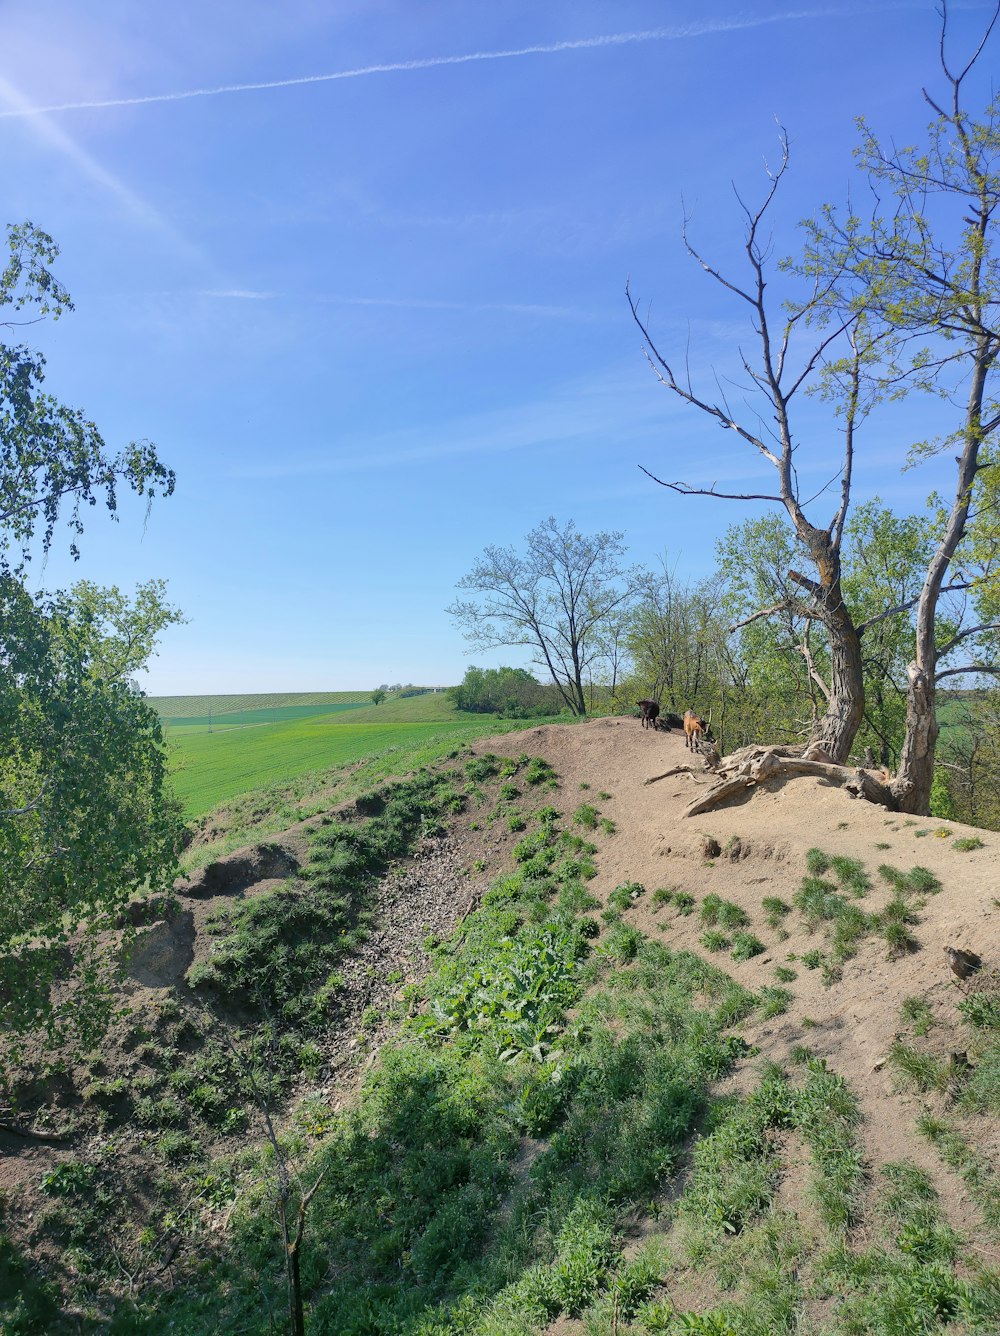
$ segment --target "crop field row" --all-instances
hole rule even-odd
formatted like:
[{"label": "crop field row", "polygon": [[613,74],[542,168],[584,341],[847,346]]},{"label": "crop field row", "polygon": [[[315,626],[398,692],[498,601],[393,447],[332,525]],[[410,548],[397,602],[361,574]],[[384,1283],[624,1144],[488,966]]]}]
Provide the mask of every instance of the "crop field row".
[{"label": "crop field row", "polygon": [[213,709],[211,713],[187,716],[161,716],[169,734],[181,729],[206,731],[211,727],[230,728],[277,723],[360,709],[371,702],[365,700],[327,704],[279,705],[249,709],[218,712]]},{"label": "crop field row", "polygon": [[292,719],[239,727],[214,727],[211,733],[199,726],[168,727],[167,736],[173,785],[188,817],[197,817],[234,798],[311,773],[357,762],[397,748],[415,753],[430,742],[455,738],[456,742],[496,730],[496,721],[490,716],[461,715],[443,693],[389,700],[381,704],[334,709],[321,705]]},{"label": "crop field row", "polygon": [[270,784],[287,780],[310,771],[348,764],[393,747],[408,747],[446,731],[461,735],[482,730],[477,724],[457,723],[450,729],[438,722],[422,724],[346,724],[340,727],[318,728],[307,723],[293,722],[269,728],[231,730],[219,733],[188,735],[172,753],[173,784],[189,816],[201,815],[226,800]]},{"label": "crop field row", "polygon": [[164,720],[175,721],[207,718],[210,712],[214,718],[221,715],[266,710],[360,704],[370,704],[370,691],[348,692],[274,693],[230,694],[182,696],[149,696],[146,701]]}]

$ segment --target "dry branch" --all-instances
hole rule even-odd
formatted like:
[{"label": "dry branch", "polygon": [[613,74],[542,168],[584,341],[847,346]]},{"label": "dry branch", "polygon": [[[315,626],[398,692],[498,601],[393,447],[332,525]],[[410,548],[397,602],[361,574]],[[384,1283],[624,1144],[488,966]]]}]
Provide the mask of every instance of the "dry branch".
[{"label": "dry branch", "polygon": [[850,795],[890,808],[896,807],[893,796],[888,786],[862,768],[853,768],[813,759],[807,759],[797,753],[802,748],[786,747],[747,747],[724,759],[721,764],[723,777],[705,794],[691,802],[684,811],[684,816],[694,816],[721,806],[734,796],[770,779],[782,779],[798,775],[810,775],[845,788]]}]

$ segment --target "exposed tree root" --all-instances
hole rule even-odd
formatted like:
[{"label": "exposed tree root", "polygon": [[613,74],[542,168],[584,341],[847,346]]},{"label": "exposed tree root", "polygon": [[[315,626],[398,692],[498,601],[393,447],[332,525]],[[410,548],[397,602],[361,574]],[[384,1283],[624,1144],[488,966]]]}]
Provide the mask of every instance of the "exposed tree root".
[{"label": "exposed tree root", "polygon": [[798,775],[811,775],[845,788],[849,794],[895,811],[896,799],[889,785],[863,769],[834,764],[818,749],[810,749],[803,754],[802,747],[786,746],[767,747],[751,746],[738,751],[720,761],[720,779],[708,792],[691,802],[684,811],[684,816],[694,816],[725,804],[730,799],[767,780]]},{"label": "exposed tree root", "polygon": [[22,1138],[55,1143],[64,1142],[68,1139],[65,1134],[49,1133],[34,1131],[8,1122],[0,1121],[0,1132]]},{"label": "exposed tree root", "polygon": [[649,778],[644,781],[644,787],[666,778],[680,774],[686,774],[693,775],[698,772],[690,765],[678,765],[661,774]]}]

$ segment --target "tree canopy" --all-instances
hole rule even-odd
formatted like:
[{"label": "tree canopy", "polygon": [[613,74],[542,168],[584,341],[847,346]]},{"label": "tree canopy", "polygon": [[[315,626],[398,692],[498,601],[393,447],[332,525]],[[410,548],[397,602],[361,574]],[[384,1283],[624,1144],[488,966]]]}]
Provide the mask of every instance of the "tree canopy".
[{"label": "tree canopy", "polygon": [[[176,867],[181,822],[166,781],[166,761],[160,723],[134,684],[134,675],[147,661],[163,628],[180,619],[157,580],[141,586],[133,597],[83,581],[66,593],[30,594],[23,580],[25,564],[51,547],[61,520],[70,528],[70,551],[77,557],[84,513],[101,502],[114,515],[121,485],[148,499],[173,491],[174,476],[147,441],[111,453],[94,423],[43,390],[45,358],[21,341],[0,343],[0,881],[0,1025],[8,1037],[43,1020],[81,1023],[89,1012],[79,997],[53,1009],[48,984],[65,970],[63,947],[84,924],[92,934],[137,891],[168,886]],[[23,326],[73,309],[68,293],[50,269],[59,252],[49,235],[28,223],[8,228],[8,258],[0,274],[0,329],[15,334]],[[73,952],[93,983],[96,965],[83,942]]]}]

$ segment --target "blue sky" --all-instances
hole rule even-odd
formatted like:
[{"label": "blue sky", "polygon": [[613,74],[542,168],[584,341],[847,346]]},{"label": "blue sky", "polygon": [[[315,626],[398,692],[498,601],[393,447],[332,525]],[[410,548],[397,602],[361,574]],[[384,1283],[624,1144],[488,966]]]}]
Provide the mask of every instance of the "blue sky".
[{"label": "blue sky", "polygon": [[[912,142],[929,118],[919,88],[936,85],[938,22],[933,3],[755,3],[382,0],[178,0],[166,7],[128,1],[6,0],[0,6],[0,163],[8,221],[30,218],[54,235],[77,311],[36,334],[49,359],[48,388],[94,417],[111,445],[149,437],[178,473],[177,495],[152,509],[125,504],[117,526],[94,514],[78,564],[55,552],[32,579],[49,588],[81,576],[126,587],[161,576],[189,622],[170,630],[144,684],[151,693],[358,689],[385,681],[456,682],[470,661],[444,607],[486,543],[514,543],[549,513],[591,530],[624,529],[633,559],[651,564],[665,551],[681,576],[699,578],[712,568],[714,539],[749,508],[668,494],[638,472],[767,491],[767,465],[659,388],[645,364],[624,296],[626,276],[651,307],[655,335],[672,351],[688,346],[695,375],[725,374],[746,331],[740,310],[685,257],[679,234],[685,207],[700,248],[737,274],[741,227],[732,184],[755,200],[778,153],[775,117],[789,130],[793,163],[775,215],[777,253],[793,248],[795,222],[849,189],[857,115],[900,143]],[[927,433],[927,402],[872,420],[862,442],[857,491],[911,511],[944,476],[936,466],[901,474],[906,445]],[[812,406],[800,463],[805,479],[826,480],[840,452],[836,427]],[[951,13],[955,52],[969,53],[991,9],[972,3]]]}]

